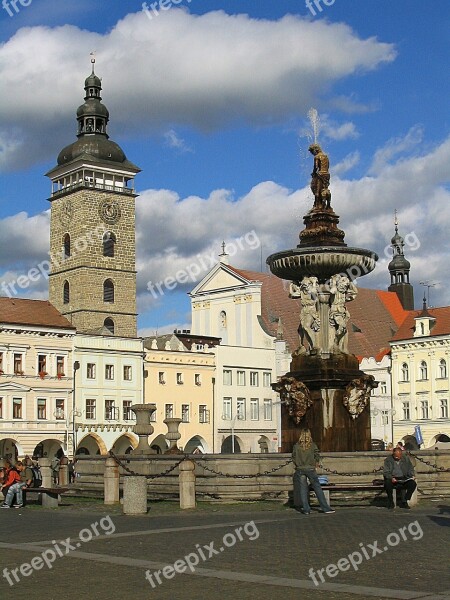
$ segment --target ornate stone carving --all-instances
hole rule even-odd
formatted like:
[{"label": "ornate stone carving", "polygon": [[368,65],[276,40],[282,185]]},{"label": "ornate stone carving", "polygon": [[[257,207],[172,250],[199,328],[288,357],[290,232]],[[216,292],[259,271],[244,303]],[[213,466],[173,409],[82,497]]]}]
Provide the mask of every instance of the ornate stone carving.
[{"label": "ornate stone carving", "polygon": [[290,376],[284,376],[276,383],[271,387],[280,394],[281,403],[286,405],[290,416],[296,424],[299,424],[304,415],[313,403],[309,389],[305,384]]},{"label": "ornate stone carving", "polygon": [[357,294],[357,289],[353,282],[345,275],[338,274],[333,276],[330,281],[331,303],[329,315],[330,334],[329,346],[334,351],[347,353],[348,349],[348,334],[347,325],[350,315],[345,305],[346,302],[353,300]]},{"label": "ornate stone carving", "polygon": [[[296,282],[291,282],[289,292],[289,298],[300,298],[301,306],[299,331],[300,339],[300,343],[303,347],[305,352],[308,346],[310,350],[317,347],[317,334],[320,330],[320,319],[318,307],[318,279],[315,277],[304,277],[300,283]],[[302,352],[301,347],[298,352]]]},{"label": "ornate stone carving", "polygon": [[356,419],[364,410],[369,403],[372,389],[376,388],[378,385],[373,376],[365,374],[358,378],[351,381],[346,388],[343,399],[343,403],[353,419]]}]

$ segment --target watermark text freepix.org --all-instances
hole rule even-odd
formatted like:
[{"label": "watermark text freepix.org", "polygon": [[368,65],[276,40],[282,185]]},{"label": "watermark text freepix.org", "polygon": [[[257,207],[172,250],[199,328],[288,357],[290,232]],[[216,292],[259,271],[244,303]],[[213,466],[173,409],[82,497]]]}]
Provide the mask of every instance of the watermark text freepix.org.
[{"label": "watermark text freepix.org", "polygon": [[[148,569],[145,573],[145,579],[149,582],[153,589],[158,585],[163,583],[163,578],[167,580],[173,579],[178,574],[182,574],[188,572],[194,573],[200,561],[205,562],[215,556],[219,555],[228,548],[232,548],[238,541],[242,542],[246,539],[253,541],[259,538],[259,531],[253,520],[242,526],[235,528],[233,532],[226,533],[222,539],[222,545],[216,549],[214,541],[204,545],[196,544],[194,551],[183,557],[183,559],[176,560],[173,564],[167,565],[161,569],[153,572]],[[243,534],[248,537],[245,538]]]},{"label": "watermark text freepix.org", "polygon": [[5,567],[2,574],[11,587],[20,581],[20,577],[29,577],[35,571],[42,570],[45,566],[49,569],[53,569],[53,564],[57,558],[61,558],[67,555],[72,551],[76,551],[82,544],[91,541],[95,536],[99,536],[103,534],[110,535],[115,532],[115,525],[109,515],[97,521],[79,532],[78,539],[72,542],[70,537],[60,541],[52,540],[52,546],[44,551],[40,554],[33,557],[29,563],[24,563],[18,567],[10,570]]},{"label": "watermark text freepix.org", "polygon": [[7,13],[11,17],[20,12],[20,4],[22,7],[26,7],[31,6],[32,0],[2,0],[2,7]]},{"label": "watermark text freepix.org", "polygon": [[159,16],[160,11],[167,11],[171,9],[175,5],[179,5],[183,2],[189,3],[193,0],[157,0],[159,1],[154,1],[149,4],[148,2],[143,2],[142,5],[143,10],[149,19],[151,20],[155,17]]},{"label": "watermark text freepix.org", "polygon": [[334,578],[341,572],[349,571],[352,567],[356,572],[364,560],[369,560],[393,547],[397,546],[402,541],[408,541],[408,533],[415,542],[423,537],[423,532],[417,520],[408,525],[398,529],[398,533],[394,531],[386,536],[386,545],[379,547],[379,542],[376,540],[371,544],[366,545],[361,542],[359,545],[361,550],[353,552],[346,557],[339,559],[336,564],[332,563],[323,568],[315,570],[311,567],[308,573],[313,582],[317,586],[325,582],[325,576],[329,578]]}]

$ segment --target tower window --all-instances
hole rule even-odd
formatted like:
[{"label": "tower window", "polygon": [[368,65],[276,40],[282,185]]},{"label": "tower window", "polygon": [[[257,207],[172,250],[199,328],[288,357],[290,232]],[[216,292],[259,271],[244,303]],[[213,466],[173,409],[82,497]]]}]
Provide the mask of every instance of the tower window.
[{"label": "tower window", "polygon": [[107,231],[105,233],[103,237],[103,256],[108,257],[114,257],[116,238],[115,234],[111,232]]},{"label": "tower window", "polygon": [[70,301],[70,286],[68,281],[66,281],[64,282],[63,291],[63,302],[64,304],[68,304]]},{"label": "tower window", "polygon": [[71,256],[71,241],[70,236],[67,232],[64,236],[63,240],[64,252],[64,258],[67,259]]},{"label": "tower window", "polygon": [[105,303],[114,303],[114,284],[111,279],[107,279],[104,283],[103,288],[103,299]]},{"label": "tower window", "polygon": [[115,330],[115,326],[114,322],[111,318],[107,318],[104,322],[104,327],[112,334],[114,334]]}]

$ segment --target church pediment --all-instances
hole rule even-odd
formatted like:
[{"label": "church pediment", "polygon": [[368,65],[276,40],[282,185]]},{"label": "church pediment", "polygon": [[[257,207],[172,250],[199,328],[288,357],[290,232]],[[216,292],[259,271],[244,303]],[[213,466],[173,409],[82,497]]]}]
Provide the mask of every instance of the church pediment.
[{"label": "church pediment", "polygon": [[241,275],[239,275],[222,263],[218,263],[215,268],[210,271],[197,285],[190,293],[191,297],[200,294],[227,289],[240,288],[244,285],[248,285],[249,281]]},{"label": "church pediment", "polygon": [[28,386],[27,386],[14,382],[7,382],[3,383],[0,383],[0,392],[12,391],[15,392],[28,392],[32,389]]}]

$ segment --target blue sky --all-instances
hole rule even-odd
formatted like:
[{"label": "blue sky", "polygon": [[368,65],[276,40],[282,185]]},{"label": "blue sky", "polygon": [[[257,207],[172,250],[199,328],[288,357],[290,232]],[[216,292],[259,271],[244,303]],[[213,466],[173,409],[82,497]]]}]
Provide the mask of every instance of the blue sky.
[{"label": "blue sky", "polygon": [[[450,4],[445,0],[425,4],[422,0],[376,1],[338,0],[312,15],[303,0],[249,1],[186,0],[149,20],[139,2],[33,0],[11,16],[0,8],[0,177],[0,283],[12,281],[46,258],[48,247],[48,197],[51,186],[43,174],[54,165],[60,148],[75,140],[75,112],[83,97],[83,82],[90,69],[89,52],[96,50],[96,71],[103,79],[103,100],[110,111],[109,135],[143,171],[137,178],[138,301],[141,331],[146,332],[190,324],[187,292],[195,286],[190,279],[156,297],[147,288],[197,263],[202,277],[212,252],[218,254],[222,238],[237,250],[230,262],[237,267],[259,270],[262,256],[296,245],[303,216],[310,204],[307,110],[314,105],[321,116],[320,142],[331,158],[333,204],[350,245],[372,248],[381,255],[376,271],[358,284],[385,289],[389,284],[385,249],[393,232],[393,210],[398,209],[401,233],[408,237],[407,250],[418,306],[423,291],[419,281],[439,282],[430,292],[431,305],[448,305],[450,204],[449,178],[449,44]],[[43,278],[21,292],[23,296],[46,298],[47,281]],[[248,232],[255,232],[263,250],[244,241]]]}]

